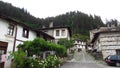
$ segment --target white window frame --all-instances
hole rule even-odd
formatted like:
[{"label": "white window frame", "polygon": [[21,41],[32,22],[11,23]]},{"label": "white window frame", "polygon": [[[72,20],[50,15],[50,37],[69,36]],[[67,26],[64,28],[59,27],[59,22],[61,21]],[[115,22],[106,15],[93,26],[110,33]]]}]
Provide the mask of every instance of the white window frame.
[{"label": "white window frame", "polygon": [[56,36],[60,36],[60,30],[56,30]]},{"label": "white window frame", "polygon": [[8,32],[7,35],[13,36],[14,32],[14,25],[13,24],[9,24],[8,28]]}]

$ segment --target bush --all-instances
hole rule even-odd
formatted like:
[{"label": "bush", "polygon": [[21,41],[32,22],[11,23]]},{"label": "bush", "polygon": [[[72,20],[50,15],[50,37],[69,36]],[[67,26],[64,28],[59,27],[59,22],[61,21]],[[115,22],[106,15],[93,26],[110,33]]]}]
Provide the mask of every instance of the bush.
[{"label": "bush", "polygon": [[[14,58],[14,63],[16,63],[16,66],[14,67],[18,68],[16,67],[23,68],[41,68],[46,67],[44,68],[49,68],[53,67],[56,68],[61,62],[60,58],[56,57],[59,56],[62,56],[66,54],[66,47],[65,47],[61,45],[56,44],[51,42],[48,42],[41,38],[37,38],[32,41],[26,41],[22,44],[21,44],[18,46],[20,50],[18,50],[18,51],[14,53],[14,52],[11,54]],[[40,60],[31,58],[30,57],[34,55],[40,56],[41,52],[45,52],[43,51],[54,51],[56,52],[57,56],[49,56],[44,60]],[[25,53],[27,50],[27,54]],[[29,58],[25,58],[25,57],[29,57]]]},{"label": "bush", "polygon": [[23,51],[27,51],[27,56],[38,55],[40,55],[41,52],[48,51],[54,51],[59,55],[61,56],[65,54],[66,53],[66,49],[65,46],[60,45],[50,42],[48,42],[41,38],[37,38],[32,41],[25,41],[21,46],[21,43],[18,47],[22,49]]},{"label": "bush", "polygon": [[49,56],[44,60],[45,62],[45,68],[52,68],[50,67],[57,68],[59,65],[60,64],[63,62],[60,60],[61,59],[56,56],[56,55],[54,56]]},{"label": "bush", "polygon": [[[57,68],[61,63],[62,65],[62,59],[61,61],[60,57],[58,57],[56,55],[52,56],[48,56],[46,59],[42,60],[34,59],[31,57],[24,58],[18,61],[17,62],[18,58],[13,60],[15,61],[11,64],[14,65],[10,68],[52,68],[50,67],[55,68]],[[22,61],[22,64],[19,63]]]},{"label": "bush", "polygon": [[23,68],[25,63],[25,60],[24,60],[26,56],[26,53],[20,50],[18,50],[18,51],[10,53],[10,57],[9,55],[8,59],[13,58],[13,62],[11,63],[13,63],[13,67],[11,68]]},{"label": "bush", "polygon": [[73,41],[73,40],[64,39],[60,39],[58,42],[58,44],[65,46],[66,48],[70,48],[74,46]]},{"label": "bush", "polygon": [[53,56],[48,56],[46,59],[42,60],[35,59],[31,58],[27,58],[25,61],[25,64],[23,68],[49,68],[54,67],[52,68],[57,68],[59,65],[60,64],[62,63],[61,59],[59,58],[55,55]]},{"label": "bush", "polygon": [[24,68],[43,68],[44,67],[42,61],[36,59],[30,58],[29,58],[25,59],[25,61]]}]

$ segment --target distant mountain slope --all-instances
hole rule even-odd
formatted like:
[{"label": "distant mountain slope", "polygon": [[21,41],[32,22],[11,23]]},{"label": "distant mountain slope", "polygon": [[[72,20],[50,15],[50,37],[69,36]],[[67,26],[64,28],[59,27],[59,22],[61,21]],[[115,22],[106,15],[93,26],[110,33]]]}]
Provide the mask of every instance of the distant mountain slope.
[{"label": "distant mountain slope", "polygon": [[8,3],[3,3],[5,2],[0,1],[0,15],[5,15],[13,18],[20,21],[24,22],[24,24],[28,25],[34,28],[39,28],[37,27],[42,26],[40,22],[43,20],[38,18],[37,18],[33,16],[30,14],[29,15],[29,11],[28,13],[24,8],[21,9],[17,7],[15,7]]},{"label": "distant mountain slope", "polygon": [[46,27],[50,26],[48,24],[49,22],[53,22],[54,24],[54,26],[70,26],[72,30],[72,33],[75,34],[81,34],[88,35],[89,34],[89,30],[97,28],[101,26],[105,26],[104,25],[100,17],[95,15],[94,16],[90,15],[88,15],[84,13],[78,11],[74,11],[72,12],[68,12],[65,14],[59,15],[55,17],[50,17],[45,19],[46,22],[44,23],[46,26]]},{"label": "distant mountain slope", "polygon": [[5,2],[0,1],[0,15],[5,15],[13,18],[20,21],[29,26],[36,29],[41,28],[42,28],[43,24],[45,27],[49,27],[49,23],[52,22],[54,23],[54,26],[67,26],[71,27],[72,31],[72,34],[80,34],[87,35],[89,34],[89,30],[102,26],[104,26],[104,25],[100,17],[95,15],[94,16],[90,15],[88,15],[84,13],[78,11],[74,12],[76,11],[71,12],[67,12],[66,14],[59,15],[55,17],[50,17],[43,19],[37,18],[33,16],[23,8],[21,9],[17,7],[15,7],[8,3],[3,3]]}]

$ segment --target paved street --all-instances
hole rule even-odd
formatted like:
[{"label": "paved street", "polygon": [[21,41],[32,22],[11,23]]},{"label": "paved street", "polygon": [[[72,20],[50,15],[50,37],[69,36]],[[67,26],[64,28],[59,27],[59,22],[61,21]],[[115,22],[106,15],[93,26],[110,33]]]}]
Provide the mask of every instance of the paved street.
[{"label": "paved street", "polygon": [[72,60],[68,60],[63,66],[60,67],[63,68],[117,68],[113,66],[114,67],[110,66],[108,66],[104,63],[100,61],[95,61],[92,56],[89,55],[84,51],[80,52],[76,52],[73,59]]}]

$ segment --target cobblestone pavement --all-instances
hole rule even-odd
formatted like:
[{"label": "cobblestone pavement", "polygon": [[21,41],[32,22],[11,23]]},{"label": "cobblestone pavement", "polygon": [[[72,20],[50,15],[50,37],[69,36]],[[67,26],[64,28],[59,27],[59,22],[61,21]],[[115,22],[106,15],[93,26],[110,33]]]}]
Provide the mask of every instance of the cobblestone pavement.
[{"label": "cobblestone pavement", "polygon": [[106,65],[104,62],[100,61],[95,61],[91,55],[90,57],[89,53],[88,55],[84,50],[80,52],[76,52],[74,55],[73,59],[72,60],[68,60],[65,64],[62,64],[64,65],[60,67],[62,68],[117,68],[119,67],[114,67]]}]

